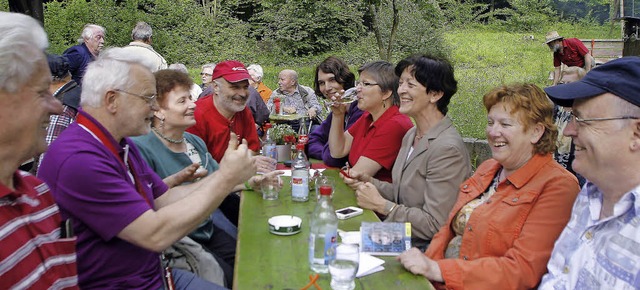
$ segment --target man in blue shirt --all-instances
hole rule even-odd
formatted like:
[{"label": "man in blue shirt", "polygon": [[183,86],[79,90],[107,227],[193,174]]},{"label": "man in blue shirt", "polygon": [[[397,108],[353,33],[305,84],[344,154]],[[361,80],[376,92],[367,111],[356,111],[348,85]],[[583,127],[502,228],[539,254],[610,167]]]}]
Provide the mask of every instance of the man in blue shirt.
[{"label": "man in blue shirt", "polygon": [[79,40],[80,44],[68,48],[68,49],[62,54],[68,58],[70,67],[70,71],[72,75],[72,78],[76,83],[81,84],[87,65],[97,57],[104,44],[106,31],[104,27],[93,24],[86,24],[83,29],[81,36]]},{"label": "man in blue shirt", "polygon": [[575,171],[586,178],[587,182],[578,196],[573,207],[571,219],[556,242],[548,266],[548,273],[543,278],[539,289],[637,289],[640,282],[640,211],[640,57],[624,57],[594,68],[580,81],[568,84],[546,88],[546,92],[557,105],[573,107],[571,119],[563,131],[564,135],[572,137],[575,144],[575,158],[572,164]]}]

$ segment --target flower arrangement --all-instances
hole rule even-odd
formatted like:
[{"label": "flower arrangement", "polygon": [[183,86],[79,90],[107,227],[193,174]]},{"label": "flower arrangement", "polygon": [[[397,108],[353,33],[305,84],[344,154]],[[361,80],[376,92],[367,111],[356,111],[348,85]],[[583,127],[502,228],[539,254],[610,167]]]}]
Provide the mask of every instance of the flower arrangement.
[{"label": "flower arrangement", "polygon": [[286,124],[277,124],[271,128],[270,135],[276,144],[277,145],[293,144],[297,141],[297,136],[296,132],[292,129],[290,125]]}]

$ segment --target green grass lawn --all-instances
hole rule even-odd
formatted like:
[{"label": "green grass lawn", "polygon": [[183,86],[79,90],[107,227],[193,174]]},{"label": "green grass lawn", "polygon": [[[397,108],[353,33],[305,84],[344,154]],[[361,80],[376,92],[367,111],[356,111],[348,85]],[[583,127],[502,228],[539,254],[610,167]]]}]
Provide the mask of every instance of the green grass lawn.
[{"label": "green grass lawn", "polygon": [[[482,104],[482,96],[495,87],[505,84],[520,83],[524,82],[536,84],[542,88],[551,84],[548,78],[549,72],[553,70],[552,56],[544,41],[544,33],[534,33],[534,40],[527,39],[528,34],[497,31],[485,28],[473,28],[448,32],[445,36],[446,42],[450,49],[449,54],[455,69],[455,74],[458,81],[458,93],[453,97],[449,107],[449,115],[460,132],[464,137],[485,138],[486,112]],[[577,25],[561,24],[548,30],[557,29],[564,37],[591,38],[614,38],[619,37],[619,27],[601,26],[587,28]],[[277,88],[277,78],[279,71],[289,68],[297,71],[299,75],[299,80],[301,84],[312,87],[315,66],[281,67],[262,63],[265,72],[264,83],[272,89]],[[195,68],[189,71],[196,82],[200,84],[199,68]],[[356,72],[358,67],[363,64],[351,64],[352,71]]]}]

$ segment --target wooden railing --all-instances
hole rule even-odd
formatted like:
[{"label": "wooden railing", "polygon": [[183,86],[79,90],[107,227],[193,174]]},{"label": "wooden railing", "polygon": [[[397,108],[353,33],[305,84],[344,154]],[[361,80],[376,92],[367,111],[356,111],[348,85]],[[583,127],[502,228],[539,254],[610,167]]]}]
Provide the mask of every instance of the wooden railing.
[{"label": "wooden railing", "polygon": [[622,57],[623,51],[624,43],[622,39],[580,39],[583,43],[589,50],[591,54],[594,58],[596,62],[596,65],[602,64],[614,59]]}]

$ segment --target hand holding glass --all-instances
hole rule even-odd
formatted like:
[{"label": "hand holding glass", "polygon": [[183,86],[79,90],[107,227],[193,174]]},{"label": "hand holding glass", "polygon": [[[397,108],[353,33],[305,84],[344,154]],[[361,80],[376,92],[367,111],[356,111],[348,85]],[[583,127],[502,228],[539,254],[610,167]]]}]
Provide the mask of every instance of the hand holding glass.
[{"label": "hand holding glass", "polygon": [[277,200],[279,192],[282,188],[282,181],[279,175],[267,177],[262,181],[261,185],[261,189],[262,195],[264,200]]},{"label": "hand holding glass", "polygon": [[359,246],[356,244],[350,244],[342,243],[337,245],[336,249],[336,258],[329,263],[329,271],[331,275],[331,288],[335,290],[351,290],[355,288],[355,284],[354,280],[359,266]]},{"label": "hand holding glass", "polygon": [[357,95],[357,91],[356,87],[351,87],[353,88],[348,89],[342,94],[341,98],[334,101],[333,104],[349,104],[353,102],[358,100]]}]

